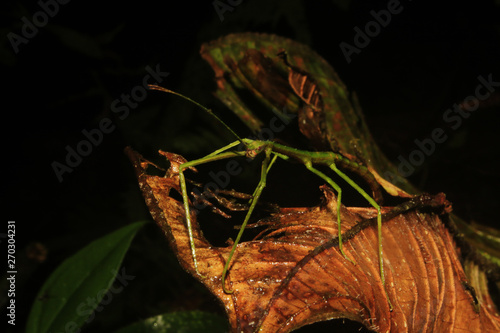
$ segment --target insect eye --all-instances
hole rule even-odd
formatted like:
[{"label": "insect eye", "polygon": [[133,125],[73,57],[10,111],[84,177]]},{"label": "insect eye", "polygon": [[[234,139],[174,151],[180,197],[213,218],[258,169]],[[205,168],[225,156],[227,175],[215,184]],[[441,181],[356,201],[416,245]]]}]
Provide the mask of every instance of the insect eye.
[{"label": "insect eye", "polygon": [[258,148],[256,149],[249,149],[247,150],[245,155],[249,158],[253,158],[258,155],[259,151],[258,152]]},{"label": "insect eye", "polygon": [[250,158],[254,158],[255,157],[263,151],[264,147],[260,145],[259,145],[255,147],[249,147],[246,151],[246,157]]}]

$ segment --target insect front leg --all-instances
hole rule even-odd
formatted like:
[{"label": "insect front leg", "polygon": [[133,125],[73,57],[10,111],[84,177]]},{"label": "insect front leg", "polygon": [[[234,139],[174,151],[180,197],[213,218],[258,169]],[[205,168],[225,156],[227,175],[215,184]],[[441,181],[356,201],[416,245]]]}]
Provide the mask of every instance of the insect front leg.
[{"label": "insect front leg", "polygon": [[184,163],[179,166],[179,181],[180,183],[186,220],[186,224],[189,240],[195,271],[200,277],[205,278],[199,271],[198,267],[198,263],[196,255],[196,248],[194,240],[189,200],[184,172],[185,169],[194,168],[195,166],[210,162],[239,156],[244,156],[246,152],[238,151],[224,151],[237,145],[240,142],[234,142],[216,151],[217,154],[213,153],[202,158]]},{"label": "insect front leg", "polygon": [[179,178],[181,189],[186,220],[186,223],[191,251],[192,256],[196,273],[203,278],[206,278],[198,271],[198,264],[196,256],[196,251],[193,234],[192,228],[191,215],[189,204],[189,199],[188,197],[186,183],[183,171],[186,168],[184,164],[179,167]]}]

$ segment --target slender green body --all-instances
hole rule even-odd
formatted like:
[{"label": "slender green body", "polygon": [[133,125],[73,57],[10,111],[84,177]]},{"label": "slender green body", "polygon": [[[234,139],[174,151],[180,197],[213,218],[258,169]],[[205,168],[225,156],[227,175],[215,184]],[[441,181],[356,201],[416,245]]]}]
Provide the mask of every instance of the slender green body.
[{"label": "slender green body", "polygon": [[[314,165],[322,165],[327,166],[343,179],[367,200],[377,211],[378,243],[379,265],[382,284],[385,284],[384,270],[382,254],[382,228],[381,209],[377,202],[343,172],[337,168],[337,164],[357,171],[362,175],[368,172],[366,168],[345,158],[341,155],[331,152],[313,152],[295,149],[275,142],[246,139],[236,141],[200,159],[184,163],[179,167],[179,171],[182,193],[186,215],[186,221],[188,229],[192,254],[196,271],[201,276],[198,270],[194,240],[192,234],[191,218],[189,202],[184,174],[184,170],[202,164],[213,161],[229,158],[245,156],[253,158],[262,153],[266,154],[262,164],[260,180],[252,196],[249,209],[228,257],[222,275],[222,287],[226,293],[233,293],[226,286],[225,280],[232,258],[246,226],[266,184],[267,175],[275,161],[279,157],[285,160],[292,159],[304,164],[306,168],[327,182],[337,193],[337,215],[339,250],[346,259],[355,264],[344,252],[341,231],[341,218],[340,214],[341,206],[342,189],[329,177],[314,167]],[[229,151],[243,142],[245,150]]]},{"label": "slender green body", "polygon": [[309,161],[314,164],[321,164],[328,165],[332,163],[344,162],[345,159],[340,155],[332,152],[319,152],[305,151],[286,146],[275,142],[267,141],[254,141],[255,144],[265,146],[270,146],[273,152],[278,153],[296,160],[300,162],[305,163]]},{"label": "slender green body", "polygon": [[348,159],[341,155],[330,151],[323,151],[317,152],[301,150],[283,145],[275,142],[267,141],[253,141],[255,144],[265,146],[271,146],[274,153],[277,153],[295,160],[304,164],[309,161],[314,165],[322,165],[329,166],[333,163],[345,170],[351,171],[361,176],[367,183],[371,187],[375,201],[378,203],[382,201],[382,196],[379,185],[374,177],[366,167]]},{"label": "slender green body", "polygon": [[[378,188],[378,184],[367,168],[334,152],[317,152],[301,150],[290,147],[274,142],[239,138],[230,128],[221,121],[238,139],[238,140],[202,158],[187,162],[179,166],[179,177],[192,256],[196,273],[202,277],[204,276],[199,272],[195,245],[192,230],[191,213],[184,172],[187,169],[206,163],[229,158],[240,157],[254,158],[258,155],[264,153],[265,157],[262,163],[260,180],[250,200],[250,206],[227,259],[222,275],[222,288],[227,293],[232,293],[231,289],[227,289],[225,281],[231,260],[247,224],[266,185],[267,175],[278,157],[286,160],[293,159],[301,163],[310,171],[328,183],[337,193],[337,217],[339,249],[343,256],[351,263],[355,264],[343,251],[341,228],[341,218],[340,213],[341,207],[342,189],[329,177],[321,171],[316,169],[313,165],[320,165],[327,166],[359,193],[377,210],[378,250],[378,258],[381,282],[385,285],[382,245],[382,222],[381,209],[378,203],[350,178],[337,167],[339,167],[358,173],[369,183],[372,188]],[[150,88],[174,94],[184,98],[196,104],[220,121],[211,111],[194,101],[180,94],[158,86],[150,86]],[[392,306],[387,296],[389,306],[392,311]],[[244,147],[238,151],[237,146]],[[380,193],[374,189],[374,194]]]}]

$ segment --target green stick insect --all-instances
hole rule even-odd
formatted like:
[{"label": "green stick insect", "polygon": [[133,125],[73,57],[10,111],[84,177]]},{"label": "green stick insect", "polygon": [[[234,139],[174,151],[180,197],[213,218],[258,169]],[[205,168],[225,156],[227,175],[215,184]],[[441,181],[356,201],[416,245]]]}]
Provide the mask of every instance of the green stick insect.
[{"label": "green stick insect", "polygon": [[[247,224],[266,185],[267,175],[278,157],[284,160],[294,160],[302,164],[310,171],[328,183],[337,193],[337,216],[339,247],[341,254],[349,261],[355,264],[344,252],[341,231],[341,205],[342,189],[327,175],[314,167],[316,165],[322,165],[328,167],[345,181],[373,206],[377,211],[378,245],[378,262],[382,284],[385,285],[385,281],[382,251],[382,219],[381,208],[377,202],[341,170],[337,166],[354,171],[370,181],[374,181],[373,177],[366,167],[348,159],[339,154],[332,152],[317,152],[300,150],[271,141],[254,140],[246,138],[242,139],[210,110],[193,100],[179,93],[154,85],[149,85],[150,89],[161,91],[179,96],[193,103],[213,116],[235,136],[238,140],[227,145],[202,158],[184,163],[179,166],[179,175],[190,245],[195,269],[198,275],[202,276],[198,269],[198,265],[192,230],[192,226],[189,201],[184,171],[195,166],[214,161],[236,157],[245,157],[253,159],[260,154],[265,155],[261,168],[260,180],[253,193],[247,213],[234,242],[222,274],[222,285],[224,292],[229,293],[234,292],[226,288],[225,280],[231,260]],[[231,150],[234,148],[243,144],[244,150]]]}]

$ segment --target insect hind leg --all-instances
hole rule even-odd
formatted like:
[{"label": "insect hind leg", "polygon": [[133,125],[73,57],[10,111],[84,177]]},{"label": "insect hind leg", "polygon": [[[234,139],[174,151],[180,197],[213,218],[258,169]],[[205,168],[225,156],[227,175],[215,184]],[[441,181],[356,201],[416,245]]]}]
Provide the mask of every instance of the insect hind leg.
[{"label": "insect hind leg", "polygon": [[[378,249],[378,261],[380,273],[381,282],[385,289],[385,278],[383,261],[382,240],[382,219],[381,208],[379,204],[358,185],[350,178],[344,173],[340,170],[337,167],[333,162],[329,166],[334,172],[344,180],[353,188],[367,200],[377,211],[377,227]],[[389,305],[390,310],[392,311],[392,305],[386,291],[386,294]]]},{"label": "insect hind leg", "polygon": [[314,168],[311,162],[306,162],[305,165],[307,169],[321,178],[327,182],[337,193],[337,223],[338,229],[339,249],[342,255],[349,261],[354,264],[357,264],[346,255],[343,249],[343,246],[341,230],[341,218],[340,213],[341,209],[341,205],[342,189],[329,177],[320,171]]}]

